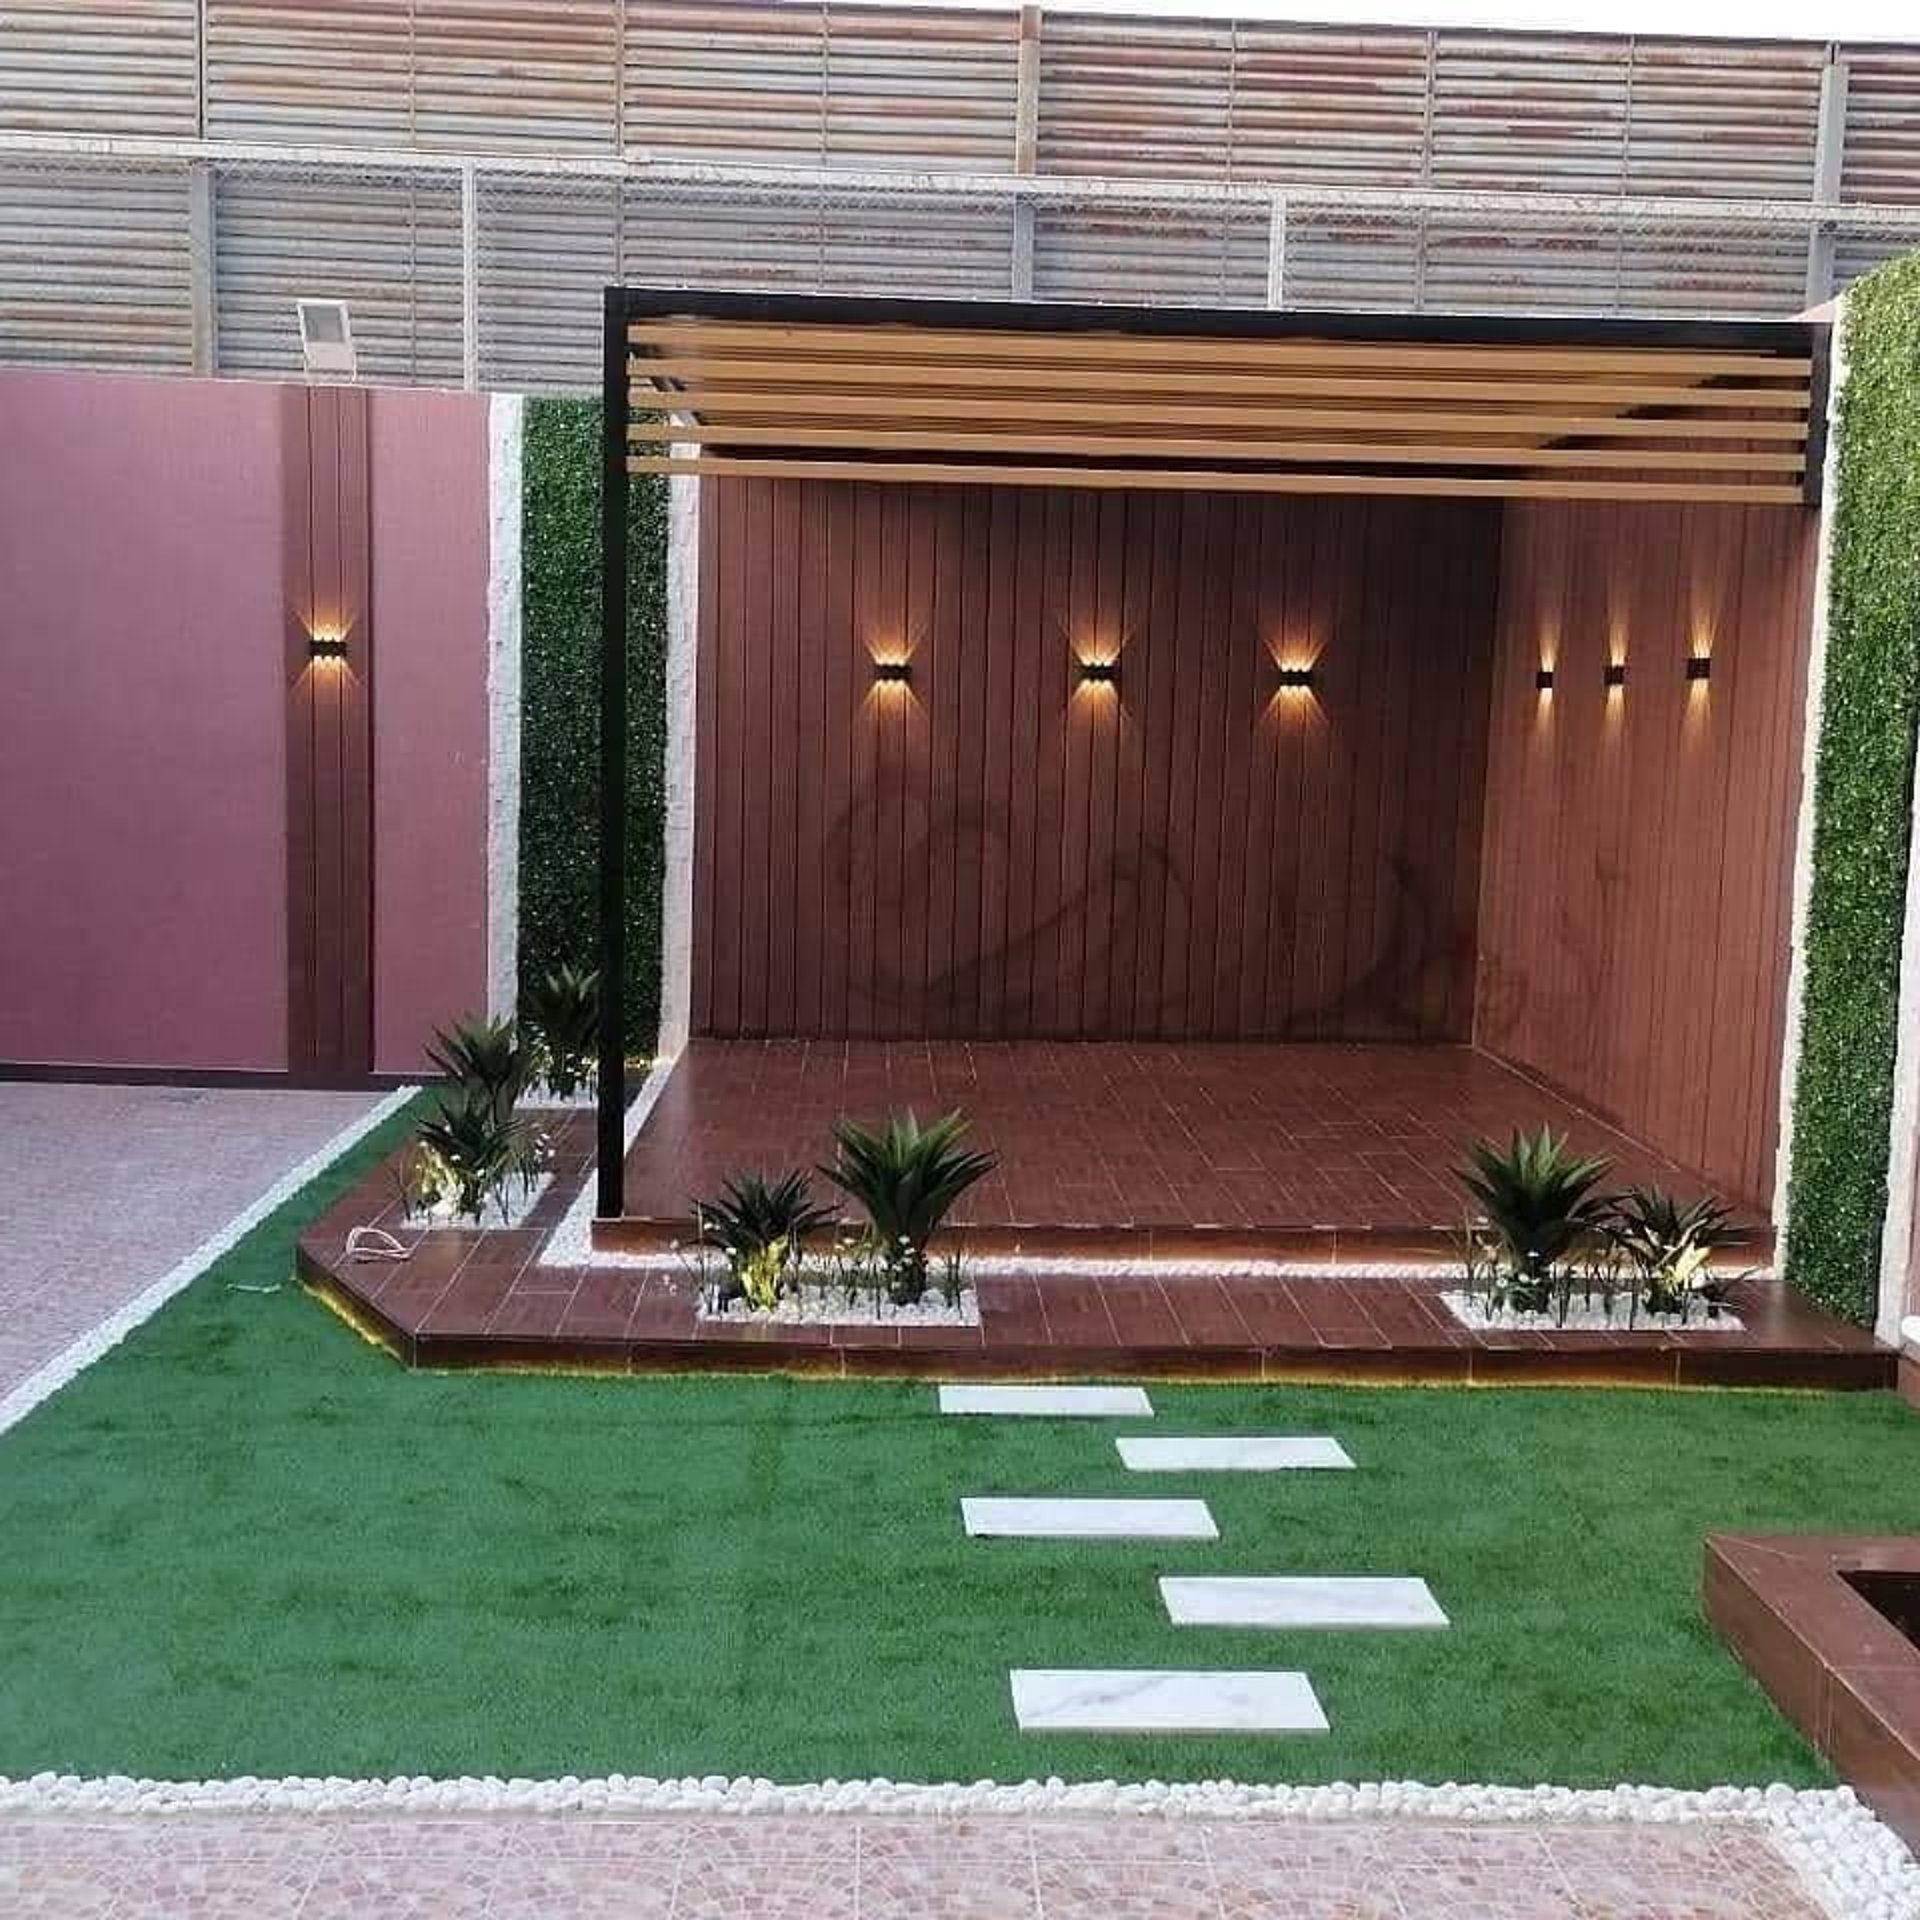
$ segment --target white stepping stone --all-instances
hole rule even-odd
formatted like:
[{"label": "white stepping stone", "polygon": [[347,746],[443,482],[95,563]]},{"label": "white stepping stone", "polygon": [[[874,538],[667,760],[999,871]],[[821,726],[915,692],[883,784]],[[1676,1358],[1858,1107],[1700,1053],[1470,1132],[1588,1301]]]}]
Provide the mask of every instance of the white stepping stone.
[{"label": "white stepping stone", "polygon": [[1017,1724],[1025,1731],[1222,1732],[1324,1733],[1329,1724],[1305,1673],[1293,1671],[1083,1670],[1015,1670],[1009,1676]]},{"label": "white stepping stone", "polygon": [[966,1533],[979,1537],[1192,1539],[1217,1540],[1219,1533],[1206,1502],[1192,1499],[967,1497],[961,1503]]},{"label": "white stepping stone", "polygon": [[944,1384],[939,1387],[939,1411],[948,1414],[1065,1417],[1151,1417],[1153,1409],[1145,1391],[1137,1386],[1014,1385],[976,1385]]},{"label": "white stepping stone", "polygon": [[1355,1464],[1338,1442],[1328,1437],[1269,1437],[1245,1436],[1169,1437],[1116,1436],[1116,1445],[1124,1465],[1135,1472],[1228,1471],[1261,1472],[1301,1469],[1353,1469]]},{"label": "white stepping stone", "polygon": [[1438,1629],[1450,1624],[1424,1579],[1396,1577],[1348,1576],[1294,1577],[1168,1576],[1158,1582],[1171,1622],[1178,1625],[1313,1629]]}]

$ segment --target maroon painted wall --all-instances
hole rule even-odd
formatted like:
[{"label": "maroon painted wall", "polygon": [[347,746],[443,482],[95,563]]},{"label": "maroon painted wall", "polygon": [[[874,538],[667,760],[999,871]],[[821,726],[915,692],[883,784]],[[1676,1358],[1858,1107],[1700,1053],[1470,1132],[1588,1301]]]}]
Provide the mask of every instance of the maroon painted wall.
[{"label": "maroon painted wall", "polygon": [[269,387],[16,371],[0,373],[0,908],[0,1060],[272,1069],[286,1064],[286,994],[280,452],[277,393]]},{"label": "maroon painted wall", "polygon": [[[288,1064],[289,704],[286,628],[303,614],[289,568],[287,393],[260,384],[0,371],[0,686],[0,1061],[194,1069],[282,1069]],[[404,1072],[431,1024],[483,1000],[486,912],[486,402],[477,396],[382,390],[371,395],[372,600],[375,631],[373,1066]]]},{"label": "maroon painted wall", "polygon": [[[693,995],[694,1030],[717,1033],[1462,1039],[1470,1031],[1479,828],[1498,507],[1464,502],[729,480],[708,485],[703,498]],[[1079,687],[1075,659],[1118,652],[1118,687]],[[910,687],[876,687],[875,657],[910,655]],[[1313,660],[1312,692],[1280,692],[1277,664]]]},{"label": "maroon painted wall", "polygon": [[[1764,1211],[1771,1200],[1789,946],[1790,884],[1815,553],[1815,514],[1792,507],[1514,503],[1506,512],[1492,714],[1476,1036],[1481,1045],[1561,1088],[1723,1191]],[[1710,657],[1710,679],[1687,681],[1689,653]],[[1609,691],[1603,677],[1610,657],[1625,662],[1626,683]],[[1550,694],[1535,685],[1543,661],[1556,672]]]}]

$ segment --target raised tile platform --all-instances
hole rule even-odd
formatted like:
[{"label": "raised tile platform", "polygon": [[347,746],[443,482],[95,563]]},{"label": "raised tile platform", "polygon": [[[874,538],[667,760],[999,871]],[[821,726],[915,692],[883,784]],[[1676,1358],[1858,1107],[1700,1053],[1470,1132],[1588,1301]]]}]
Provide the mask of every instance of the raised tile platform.
[{"label": "raised tile platform", "polygon": [[[967,1112],[975,1143],[999,1151],[1001,1166],[962,1198],[953,1217],[957,1235],[974,1254],[1052,1259],[1275,1258],[1348,1263],[1451,1256],[1463,1211],[1455,1172],[1467,1141],[1550,1125],[1581,1151],[1608,1156],[1618,1184],[1660,1183],[1686,1195],[1702,1190],[1697,1177],[1501,1062],[1467,1045],[1376,1043],[847,1041],[695,1039],[680,1057],[625,1161],[625,1217],[594,1226],[595,1245],[646,1252],[691,1238],[693,1202],[742,1169],[783,1170],[828,1158],[837,1117],[876,1121],[893,1109]],[[1764,1263],[1772,1244],[1764,1219],[1745,1215],[1742,1266]]]},{"label": "raised tile platform", "polygon": [[1467,1330],[1438,1300],[1445,1282],[1383,1271],[1374,1277],[981,1276],[979,1325],[773,1325],[699,1319],[692,1278],[674,1269],[543,1263],[541,1249],[585,1184],[592,1158],[592,1116],[572,1113],[554,1122],[558,1172],[521,1228],[433,1231],[405,1263],[349,1262],[344,1243],[353,1226],[398,1224],[392,1172],[376,1167],[299,1238],[299,1277],[371,1338],[416,1367],[534,1366],[617,1372],[700,1369],[765,1370],[962,1380],[1183,1378],[1878,1388],[1893,1384],[1897,1356],[1866,1333],[1820,1313],[1774,1282],[1746,1281],[1735,1292],[1740,1332],[1559,1333]]}]

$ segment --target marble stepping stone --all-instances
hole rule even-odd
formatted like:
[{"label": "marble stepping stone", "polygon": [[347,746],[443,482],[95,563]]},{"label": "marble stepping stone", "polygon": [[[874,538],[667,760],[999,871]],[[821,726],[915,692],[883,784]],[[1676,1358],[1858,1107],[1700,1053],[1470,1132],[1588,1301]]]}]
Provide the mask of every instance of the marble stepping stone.
[{"label": "marble stepping stone", "polygon": [[1015,1670],[1009,1676],[1016,1720],[1022,1731],[1325,1733],[1329,1724],[1306,1675],[1297,1671],[1084,1670]]},{"label": "marble stepping stone", "polygon": [[1354,1462],[1336,1440],[1317,1436],[1287,1437],[1234,1436],[1172,1437],[1116,1436],[1116,1445],[1124,1465],[1135,1472],[1228,1471],[1261,1472],[1301,1469],[1354,1469]]},{"label": "marble stepping stone", "polygon": [[964,1497],[961,1503],[966,1533],[976,1537],[1191,1539],[1216,1540],[1220,1535],[1207,1505],[1203,1500],[1127,1498],[1034,1498]]},{"label": "marble stepping stone", "polygon": [[1439,1629],[1451,1625],[1423,1579],[1364,1576],[1261,1577],[1231,1576],[1166,1576],[1158,1582],[1172,1624],[1285,1629]]},{"label": "marble stepping stone", "polygon": [[1152,1417],[1153,1408],[1144,1390],[1136,1386],[1014,1385],[972,1385],[946,1384],[939,1387],[940,1412],[950,1414],[1067,1417]]}]

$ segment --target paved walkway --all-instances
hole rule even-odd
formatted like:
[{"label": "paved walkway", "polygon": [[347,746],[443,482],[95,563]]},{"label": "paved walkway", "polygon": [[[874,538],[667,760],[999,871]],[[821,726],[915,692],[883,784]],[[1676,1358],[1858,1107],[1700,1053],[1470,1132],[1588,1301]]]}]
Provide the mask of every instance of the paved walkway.
[{"label": "paved walkway", "polygon": [[123,1307],[381,1098],[378,1094],[254,1089],[210,1090],[0,1082],[0,1165],[5,1167],[0,1234],[0,1399],[77,1338]]},{"label": "paved walkway", "polygon": [[1764,1834],[1748,1826],[1453,1826],[1381,1821],[1334,1824],[1060,1817],[935,1818],[227,1815],[101,1818],[0,1816],[0,1910],[15,1920],[240,1920],[337,1920],[431,1915],[436,1920],[936,1920],[1822,1920],[1822,1911]]}]

